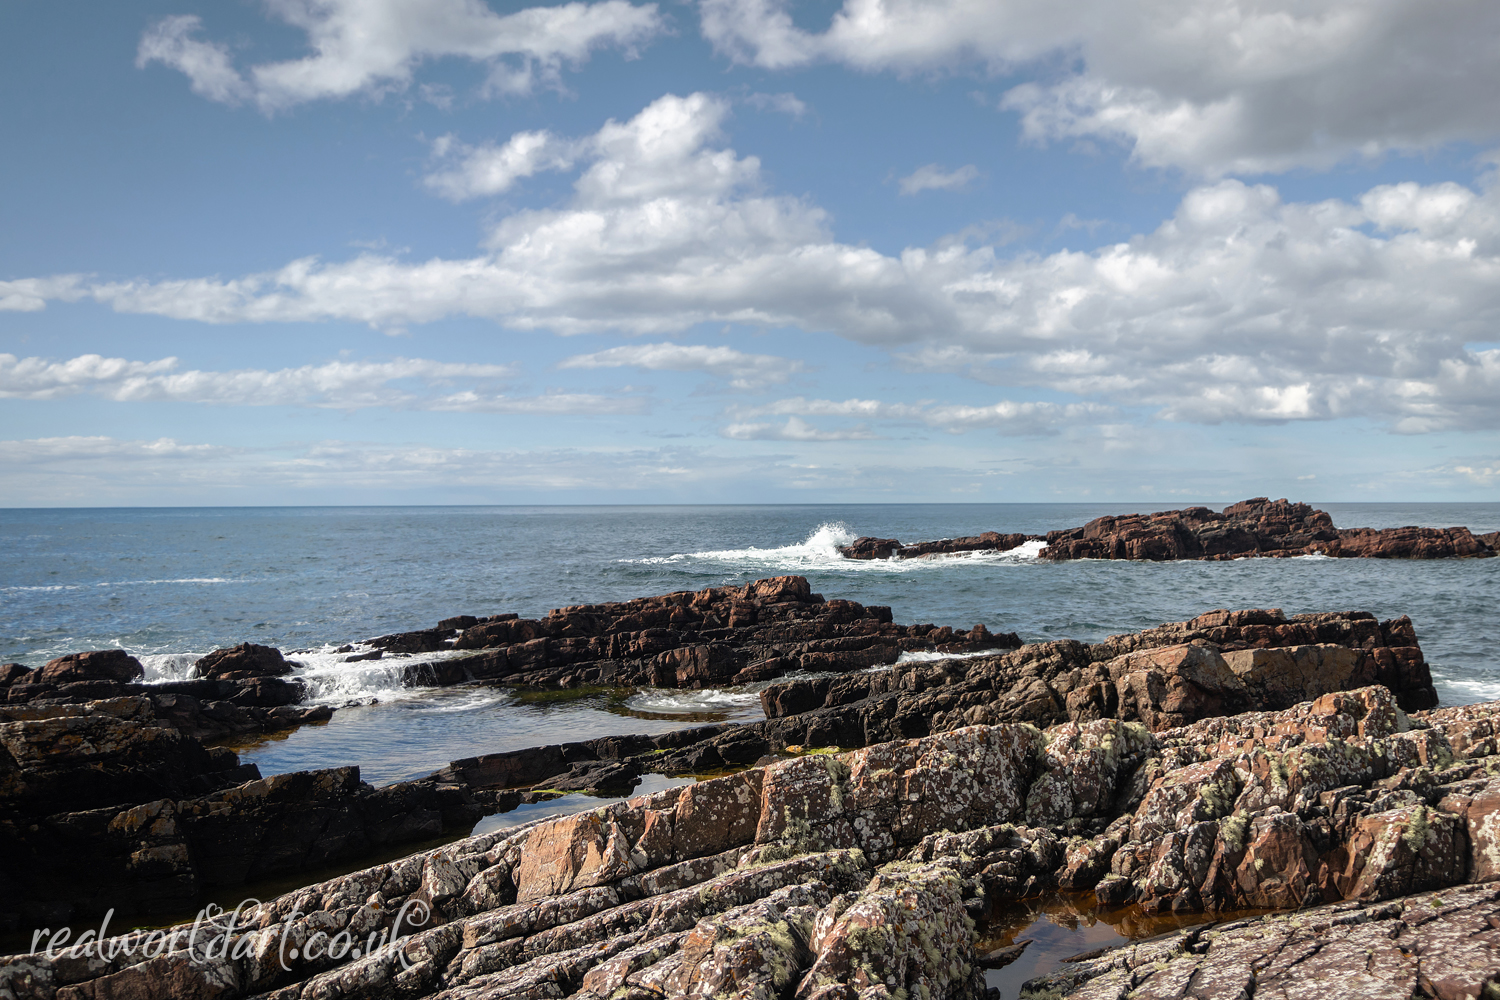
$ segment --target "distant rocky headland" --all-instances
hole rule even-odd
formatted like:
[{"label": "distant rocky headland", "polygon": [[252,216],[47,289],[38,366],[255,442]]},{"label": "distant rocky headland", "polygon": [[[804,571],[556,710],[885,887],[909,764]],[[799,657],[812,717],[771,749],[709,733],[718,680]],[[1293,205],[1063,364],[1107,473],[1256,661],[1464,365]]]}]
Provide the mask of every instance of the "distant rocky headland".
[{"label": "distant rocky headland", "polygon": [[1331,516],[1306,504],[1259,497],[1234,504],[1217,513],[1203,506],[1148,514],[1115,515],[1098,518],[1081,527],[1047,532],[1046,536],[988,531],[978,535],[905,545],[897,539],[862,537],[839,549],[845,557],[855,559],[906,559],[979,552],[1006,552],[1030,542],[1045,542],[1038,559],[1219,560],[1252,557],[1286,557],[1318,554],[1333,557],[1433,559],[1494,556],[1500,548],[1500,531],[1475,536],[1465,527],[1436,528],[1410,527],[1383,529],[1334,527]]},{"label": "distant rocky headland", "polygon": [[[1500,702],[1440,709],[1413,623],[1348,611],[1288,616],[1276,609],[1224,610],[1091,644],[1067,640],[1027,644],[987,629],[893,624],[889,609],[823,598],[797,576],[556,611],[541,619],[459,617],[377,640],[350,656],[400,658],[412,684],[647,684],[676,687],[773,680],[761,693],[767,720],[558,744],[455,760],[426,778],[373,788],[350,766],[265,777],[204,736],[315,721],[281,651],[247,644],[202,658],[189,681],[143,684],[141,664],[122,650],[76,654],[35,669],[0,667],[0,931],[81,929],[112,908],[118,921],[105,950],[0,957],[0,996],[45,1000],[128,998],[522,997],[627,1000],[683,996],[857,1000],[983,998],[983,968],[1010,962],[1025,944],[993,938],[989,922],[1010,903],[1055,895],[1150,913],[1207,914],[1208,923],[1070,962],[1026,987],[1032,997],[1479,996],[1500,978]],[[466,836],[479,817],[575,791],[626,796],[644,774],[699,777],[697,782],[492,834]],[[118,930],[193,910],[208,893],[319,868],[323,879],[227,914],[149,934]],[[454,842],[385,862],[406,846],[447,836]],[[904,651],[970,655],[897,662]],[[813,679],[778,679],[793,668],[818,672]]]}]

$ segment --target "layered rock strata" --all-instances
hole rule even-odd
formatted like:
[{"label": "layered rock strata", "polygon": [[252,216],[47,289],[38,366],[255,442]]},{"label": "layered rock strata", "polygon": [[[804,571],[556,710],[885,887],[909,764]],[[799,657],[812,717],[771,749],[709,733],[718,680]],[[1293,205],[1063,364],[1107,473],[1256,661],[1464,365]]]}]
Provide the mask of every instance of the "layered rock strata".
[{"label": "layered rock strata", "polygon": [[617,794],[630,789],[642,773],[695,774],[750,764],[791,747],[856,747],[980,724],[1026,722],[1042,726],[1107,718],[1138,721],[1155,731],[1234,711],[1280,709],[1330,692],[1377,683],[1395,691],[1399,706],[1411,711],[1437,704],[1431,678],[1409,618],[1380,622],[1363,611],[1293,616],[1274,610],[1212,611],[1195,619],[1089,644],[1066,641],[1033,644],[995,656],[906,663],[887,670],[773,684],[761,693],[767,721],[752,724],[703,726],[655,736],[618,736],[479,756],[453,762],[433,779],[480,789],[546,789]]},{"label": "layered rock strata", "polygon": [[[1301,908],[1297,916],[1234,922],[1112,951],[1032,986],[1033,995],[1125,996],[1243,996],[1243,982],[1315,983],[1337,954],[1365,958],[1341,973],[1358,978],[1360,996],[1467,996],[1495,976],[1495,839],[1500,828],[1499,702],[1406,716],[1383,687],[1330,694],[1286,710],[1215,718],[1153,734],[1142,725],[1108,718],[1041,729],[1027,724],[980,726],[838,754],[811,754],[454,844],[325,882],[247,908],[209,956],[188,953],[185,926],[174,949],[143,960],[138,950],[110,958],[18,956],[0,961],[0,988],[26,998],[168,997],[569,997],[726,996],[768,998],[980,997],[984,990],[973,951],[988,907],[1042,893],[1091,889],[1101,898],[1157,910]],[[400,916],[399,943],[354,957],[351,944],[376,945]]]},{"label": "layered rock strata", "polygon": [[1217,512],[1201,507],[1147,514],[1104,516],[1078,528],[1052,531],[1040,536],[987,532],[979,536],[933,541],[907,546],[894,539],[861,538],[840,550],[849,559],[909,558],[990,550],[1003,553],[1028,541],[1046,541],[1037,557],[1055,561],[1078,559],[1179,560],[1218,560],[1259,556],[1291,556],[1319,554],[1331,557],[1398,558],[1422,559],[1493,556],[1500,547],[1500,532],[1476,536],[1464,527],[1441,528],[1336,529],[1329,514],[1305,504],[1261,497],[1242,501]]},{"label": "layered rock strata", "polygon": [[800,575],[758,580],[741,587],[718,587],[621,602],[563,607],[540,619],[522,619],[512,613],[488,617],[460,616],[444,620],[435,628],[375,638],[369,644],[384,652],[421,653],[447,649],[476,651],[473,656],[408,666],[413,683],[444,685],[476,681],[538,686],[609,685],[690,688],[768,680],[791,670],[848,671],[895,663],[903,651],[965,652],[1016,648],[1022,644],[1014,633],[991,634],[982,623],[964,631],[928,624],[894,625],[890,608],[822,598]]},{"label": "layered rock strata", "polygon": [[0,665],[0,706],[77,704],[118,698],[143,697],[151,700],[157,717],[192,737],[209,738],[289,728],[330,718],[330,707],[299,705],[307,692],[301,681],[281,679],[294,668],[275,648],[248,644],[212,652],[195,663],[193,679],[143,684],[144,669],[138,659],[119,649],[68,654],[35,669],[18,664]]}]

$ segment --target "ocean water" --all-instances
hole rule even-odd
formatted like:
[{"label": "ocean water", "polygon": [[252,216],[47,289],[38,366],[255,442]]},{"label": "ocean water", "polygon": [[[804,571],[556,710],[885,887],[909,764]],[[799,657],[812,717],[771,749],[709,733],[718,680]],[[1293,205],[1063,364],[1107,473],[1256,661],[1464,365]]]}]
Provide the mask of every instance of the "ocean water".
[{"label": "ocean water", "polygon": [[[38,665],[67,652],[118,646],[142,658],[151,680],[185,676],[196,658],[215,648],[250,641],[281,647],[300,662],[314,700],[340,706],[330,723],[243,742],[238,749],[266,773],[354,763],[375,784],[423,775],[458,757],[615,733],[660,731],[701,722],[760,718],[757,688],[695,692],[628,690],[538,693],[493,689],[401,689],[398,660],[344,664],[335,647],[395,631],[426,627],[454,614],[539,616],[556,607],[730,584],[790,573],[805,575],[822,595],[891,606],[896,620],[1017,632],[1027,641],[1066,637],[1088,641],[1190,617],[1212,608],[1279,607],[1287,613],[1352,609],[1412,617],[1445,705],[1500,698],[1500,559],[1425,562],[1307,558],[1202,563],[1038,562],[1031,551],[903,562],[843,560],[835,547],[863,534],[917,541],[996,530],[1041,533],[1141,507],[1115,504],[637,507],[174,508],[0,510],[0,661]],[[1320,504],[1340,526],[1466,525],[1476,532],[1500,530],[1500,504],[1338,504]]]}]

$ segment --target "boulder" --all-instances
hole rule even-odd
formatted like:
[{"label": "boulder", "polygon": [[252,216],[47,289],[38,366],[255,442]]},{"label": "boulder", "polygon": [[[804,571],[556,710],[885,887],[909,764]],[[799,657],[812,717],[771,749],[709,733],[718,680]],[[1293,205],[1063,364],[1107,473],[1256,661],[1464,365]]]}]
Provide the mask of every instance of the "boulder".
[{"label": "boulder", "polygon": [[201,658],[195,663],[192,676],[200,678],[231,680],[280,677],[292,672],[295,665],[285,659],[277,648],[247,642],[230,648],[218,649]]},{"label": "boulder", "polygon": [[121,683],[138,679],[145,675],[141,663],[122,649],[111,649],[70,654],[50,661],[41,669],[36,682],[46,684],[61,685],[73,682],[102,681]]}]

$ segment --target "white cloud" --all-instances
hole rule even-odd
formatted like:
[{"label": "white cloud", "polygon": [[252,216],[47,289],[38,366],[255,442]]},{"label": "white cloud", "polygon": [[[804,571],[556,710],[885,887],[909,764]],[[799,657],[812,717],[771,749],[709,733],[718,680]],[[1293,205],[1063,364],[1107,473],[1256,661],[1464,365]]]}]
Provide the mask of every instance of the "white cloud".
[{"label": "white cloud", "polygon": [[422,408],[436,411],[557,415],[590,415],[639,414],[648,410],[648,400],[639,396],[609,396],[558,392],[529,397],[485,396],[471,390],[436,399]]},{"label": "white cloud", "polygon": [[147,460],[176,459],[198,459],[224,457],[238,453],[240,449],[204,444],[181,444],[173,439],[164,437],[151,441],[122,441],[105,436],[69,436],[24,440],[0,440],[0,461],[13,468],[25,466],[73,462],[91,462],[103,459],[135,462]]},{"label": "white cloud", "polygon": [[1037,140],[1095,136],[1123,142],[1141,163],[1214,175],[1328,166],[1348,156],[1423,149],[1459,140],[1490,142],[1500,135],[1500,62],[1493,57],[1500,30],[1500,8],[1487,0],[1352,2],[1338,0],[1092,0],[1062,4],[1042,0],[846,0],[823,32],[808,32],[793,24],[786,0],[700,0],[703,33],[718,50],[743,63],[779,70],[826,60],[865,71],[932,72],[979,65],[998,75],[1033,69],[1043,79],[1011,89],[1003,105],[1021,113],[1026,134]]},{"label": "white cloud", "polygon": [[[793,420],[805,416],[850,417],[922,424],[957,434],[971,429],[992,428],[1008,435],[1035,435],[1053,433],[1066,425],[1097,424],[1116,415],[1113,408],[1090,403],[1061,404],[1044,401],[1001,401],[985,406],[938,404],[928,401],[913,403],[894,403],[865,399],[829,400],[792,397],[755,407],[736,408],[731,412],[740,417],[793,415]],[[738,423],[731,427],[763,427],[768,425]]]},{"label": "white cloud", "polygon": [[[0,398],[52,399],[87,391],[118,402],[166,401],[218,405],[287,405],[349,410],[377,407],[445,412],[563,415],[630,414],[646,412],[649,402],[645,397],[551,392],[536,396],[517,396],[472,389],[446,393],[432,391],[462,380],[488,383],[515,375],[514,366],[499,364],[456,363],[400,358],[387,362],[334,362],[277,370],[194,371],[176,372],[177,358],[141,362],[90,354],[60,362],[0,353]],[[422,392],[399,384],[407,381],[421,383]]]},{"label": "white cloud", "polygon": [[39,311],[44,309],[47,301],[76,301],[88,295],[83,275],[60,275],[50,277],[0,281],[0,311]]},{"label": "white cloud", "polygon": [[911,174],[900,179],[899,184],[902,195],[912,195],[925,190],[941,190],[960,191],[966,188],[979,174],[978,168],[971,164],[960,167],[953,171],[946,172],[936,163],[921,166]]},{"label": "white cloud", "polygon": [[725,427],[722,433],[724,437],[740,440],[760,440],[806,442],[827,442],[874,439],[875,435],[863,425],[837,430],[822,430],[793,415],[782,425],[762,423],[736,423]]},{"label": "white cloud", "polygon": [[276,272],[238,278],[56,285],[67,298],[87,294],[120,310],[213,322],[357,320],[388,329],[458,315],[486,317],[519,329],[672,333],[708,321],[829,331],[863,344],[889,349],[914,368],[962,371],[998,384],[1036,386],[1098,404],[1148,407],[1171,419],[1205,422],[1309,420],[1367,416],[1408,432],[1500,426],[1500,367],[1494,353],[1465,346],[1493,342],[1500,322],[1500,188],[1491,172],[1476,189],[1453,183],[1381,185],[1353,201],[1284,202],[1274,187],[1225,181],[1192,189],[1157,229],[1093,251],[1000,257],[994,246],[954,238],[892,256],[835,241],[820,208],[763,192],[759,161],[721,146],[725,101],[697,94],[661,97],[628,122],[612,122],[583,139],[573,199],[554,210],[516,212],[495,222],[481,256],[411,263],[371,253],[344,262],[295,261]]},{"label": "white cloud", "polygon": [[546,450],[461,448],[335,440],[284,442],[249,448],[190,443],[172,439],[130,440],[93,436],[0,441],[0,461],[10,474],[0,479],[0,506],[168,501],[285,503],[290,495],[343,502],[376,494],[397,497],[410,494],[451,504],[455,497],[482,502],[500,496],[570,495],[592,499],[632,494],[666,500],[722,490],[727,498],[740,494],[745,486],[782,478],[778,456],[730,456],[699,448],[573,448]]},{"label": "white cloud", "polygon": [[529,92],[538,81],[556,85],[564,65],[579,65],[600,47],[615,46],[629,54],[664,29],[656,4],[636,6],[622,0],[527,8],[500,16],[479,0],[270,0],[268,7],[276,17],[305,32],[312,54],[300,59],[254,65],[245,76],[234,68],[227,46],[194,38],[201,29],[201,19],[186,15],[168,17],[146,31],[138,49],[137,66],[159,61],[188,75],[194,93],[229,104],[251,99],[267,112],[309,101],[402,90],[411,84],[416,67],[425,59],[459,57],[486,64],[490,70],[484,90],[491,93]]},{"label": "white cloud", "polygon": [[559,363],[558,368],[599,368],[636,367],[646,369],[705,373],[729,380],[734,389],[752,389],[783,382],[804,369],[802,362],[771,355],[749,354],[724,346],[682,345],[669,343],[624,346],[570,357]]},{"label": "white cloud", "polygon": [[165,18],[146,31],[139,42],[136,67],[143,68],[155,61],[184,73],[189,78],[191,91],[211,100],[234,104],[251,97],[252,89],[234,67],[227,46],[194,38],[202,29],[201,18],[195,15],[178,15]]},{"label": "white cloud", "polygon": [[810,111],[807,105],[793,93],[787,92],[771,94],[769,93],[755,92],[746,97],[745,102],[758,110],[769,110],[789,115],[797,120],[803,117]]},{"label": "white cloud", "polygon": [[517,133],[501,146],[486,143],[476,147],[466,146],[450,135],[441,137],[433,143],[434,159],[442,162],[442,166],[424,177],[425,185],[447,199],[458,201],[505,192],[518,180],[545,170],[565,170],[571,168],[579,152],[577,144],[564,141],[544,130]]}]

